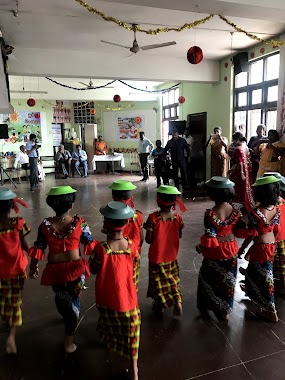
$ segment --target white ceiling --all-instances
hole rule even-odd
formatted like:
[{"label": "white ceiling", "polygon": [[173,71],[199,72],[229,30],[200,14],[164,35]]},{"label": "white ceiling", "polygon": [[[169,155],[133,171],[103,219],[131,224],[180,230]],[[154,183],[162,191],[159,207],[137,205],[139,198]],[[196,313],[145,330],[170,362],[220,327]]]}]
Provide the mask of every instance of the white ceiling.
[{"label": "white ceiling", "polygon": [[[169,65],[169,72],[156,79],[175,79],[175,66],[180,72],[178,61],[186,61],[186,51],[193,45],[199,45],[204,51],[204,61],[221,59],[231,53],[231,28],[217,17],[194,30],[189,30],[178,33],[174,32],[164,33],[154,36],[138,33],[137,38],[139,45],[155,44],[175,40],[178,45],[152,50],[139,52],[135,57],[129,57],[130,53],[125,49],[101,43],[101,39],[128,46],[132,46],[133,34],[90,13],[74,0],[19,0],[19,16],[15,18],[10,10],[15,10],[16,0],[0,0],[0,28],[7,43],[15,46],[14,55],[15,60],[23,60],[26,51],[31,64],[23,73],[42,75],[55,75],[54,62],[50,71],[47,67],[48,62],[43,62],[44,72],[40,72],[40,63],[36,69],[32,64],[40,51],[52,51],[50,59],[57,61],[56,50],[62,61],[66,53],[65,65],[69,65],[71,54],[77,53],[77,57],[83,60],[90,54],[107,64],[108,70],[101,70],[100,66],[92,69],[92,61],[87,71],[85,62],[84,70],[73,74],[68,71],[68,76],[88,76],[108,78],[117,77],[122,75],[117,69],[117,63],[128,67],[130,74],[129,78],[154,79],[148,71],[144,74],[144,68],[148,70],[147,61],[152,66],[157,59],[160,65]],[[178,26],[204,17],[211,13],[221,13],[242,28],[263,38],[268,38],[285,32],[285,0],[226,0],[222,1],[214,0],[110,0],[101,1],[87,0],[90,4],[107,14],[129,23],[137,23],[145,28],[155,28],[159,26]],[[235,32],[232,41],[234,51],[245,49],[256,43],[244,35]],[[21,74],[20,68],[21,62],[14,66],[14,61],[10,60],[11,72]],[[194,80],[185,69],[184,80]],[[140,59],[143,65],[137,65]],[[140,72],[135,72],[136,66]]]}]

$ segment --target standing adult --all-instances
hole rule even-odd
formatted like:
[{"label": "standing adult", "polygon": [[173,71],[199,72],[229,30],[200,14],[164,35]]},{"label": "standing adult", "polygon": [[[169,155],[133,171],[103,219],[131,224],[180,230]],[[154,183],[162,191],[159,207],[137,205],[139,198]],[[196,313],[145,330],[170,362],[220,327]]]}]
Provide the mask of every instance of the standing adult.
[{"label": "standing adult", "polygon": [[243,207],[247,212],[252,210],[254,206],[254,202],[252,188],[252,177],[250,157],[248,149],[244,149],[243,142],[247,139],[239,132],[237,132],[232,135],[233,143],[235,147],[233,155],[231,158],[230,180],[235,183],[235,196],[233,202],[242,208]]},{"label": "standing adult", "polygon": [[34,134],[30,134],[30,136],[29,140],[26,144],[26,147],[27,153],[29,157],[30,175],[30,190],[33,191],[35,187],[38,187],[39,180],[38,179],[38,171],[37,167],[38,159],[38,152],[37,150],[39,147],[36,142],[36,135]]},{"label": "standing adult", "polygon": [[162,149],[162,145],[161,140],[156,140],[156,147],[152,152],[152,156],[154,159],[154,163],[155,173],[157,181],[157,188],[160,187],[161,183],[161,177],[162,177],[164,185],[168,185],[168,179],[165,175],[165,173],[163,170],[163,162],[165,158],[165,151],[163,147]]},{"label": "standing adult", "polygon": [[74,161],[74,165],[75,169],[80,176],[83,177],[83,175],[80,170],[79,167],[82,166],[84,170],[84,177],[87,177],[88,175],[88,170],[87,155],[86,151],[81,149],[82,148],[80,144],[78,144],[77,146],[76,144],[76,149],[72,154],[72,160]]},{"label": "standing adult", "polygon": [[211,177],[216,176],[222,176],[226,177],[228,168],[227,151],[228,153],[228,141],[226,137],[221,136],[222,130],[220,126],[214,128],[214,134],[212,134],[206,143],[205,147],[211,146]]},{"label": "standing adult", "polygon": [[191,154],[189,145],[187,143],[184,138],[179,137],[178,131],[172,135],[172,139],[168,141],[165,147],[165,154],[170,150],[171,158],[172,162],[173,174],[175,187],[179,190],[179,182],[178,169],[180,169],[181,178],[182,186],[187,188],[188,182],[186,172],[186,166],[184,154],[186,150],[187,154],[188,161],[190,161],[190,154]]},{"label": "standing adult", "polygon": [[154,147],[151,141],[145,137],[145,133],[144,132],[140,132],[139,134],[140,138],[138,146],[138,151],[140,162],[141,170],[143,174],[143,178],[140,180],[147,182],[149,178],[149,170],[148,157],[152,151]]},{"label": "standing adult", "polygon": [[69,175],[69,171],[71,163],[71,153],[67,150],[65,150],[65,148],[63,144],[61,144],[60,143],[58,152],[56,154],[55,159],[59,166],[66,179]]},{"label": "standing adult", "polygon": [[256,136],[252,136],[249,141],[248,146],[248,147],[251,151],[252,172],[252,177],[253,183],[255,182],[257,175],[257,174],[259,167],[259,155],[256,154],[253,150],[257,145],[260,140],[264,137],[266,129],[265,125],[261,124],[257,126],[256,132]]},{"label": "standing adult", "polygon": [[280,159],[285,153],[285,146],[279,139],[279,135],[277,131],[272,129],[268,131],[268,137],[267,141],[263,143],[262,138],[258,143],[254,151],[254,153],[258,155],[260,154],[259,169],[257,174],[257,178],[261,177],[266,172],[279,172],[280,168]]},{"label": "standing adult", "polygon": [[[184,134],[184,138],[188,145],[189,145],[190,151],[190,158],[192,154],[192,148],[194,141],[194,139],[190,133],[190,131],[189,129],[185,129]],[[188,160],[188,155],[187,151],[184,151],[185,162],[186,166],[186,172],[187,176],[188,184],[190,184],[191,174],[190,176],[191,170],[191,162],[188,162],[191,160]]]}]

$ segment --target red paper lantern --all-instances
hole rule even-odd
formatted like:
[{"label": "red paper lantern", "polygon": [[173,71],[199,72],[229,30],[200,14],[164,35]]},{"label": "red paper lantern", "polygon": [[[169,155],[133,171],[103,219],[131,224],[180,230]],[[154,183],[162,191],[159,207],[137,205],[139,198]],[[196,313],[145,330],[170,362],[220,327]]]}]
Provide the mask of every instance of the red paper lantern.
[{"label": "red paper lantern", "polygon": [[197,46],[193,46],[188,50],[187,55],[187,60],[192,64],[198,64],[202,61],[203,57],[203,53],[201,48]]},{"label": "red paper lantern", "polygon": [[31,98],[30,97],[27,101],[27,103],[30,107],[34,107],[36,103],[35,99]]},{"label": "red paper lantern", "polygon": [[116,96],[115,94],[113,98],[114,102],[118,103],[122,100],[121,99],[120,95],[117,94]]},{"label": "red paper lantern", "polygon": [[181,105],[182,104],[185,103],[185,99],[186,100],[184,96],[179,96],[178,101]]}]

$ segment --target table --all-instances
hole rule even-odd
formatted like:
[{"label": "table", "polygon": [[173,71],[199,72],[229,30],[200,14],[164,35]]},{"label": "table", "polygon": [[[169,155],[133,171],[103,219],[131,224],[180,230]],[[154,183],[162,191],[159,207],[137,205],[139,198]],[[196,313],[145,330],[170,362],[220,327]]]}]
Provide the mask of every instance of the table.
[{"label": "table", "polygon": [[125,164],[124,155],[121,153],[116,153],[116,152],[112,155],[94,155],[94,156],[92,160],[92,168],[95,172],[96,168],[96,162],[111,162],[112,164],[112,172],[114,172],[114,162],[120,162],[120,166],[121,168],[125,168]]}]

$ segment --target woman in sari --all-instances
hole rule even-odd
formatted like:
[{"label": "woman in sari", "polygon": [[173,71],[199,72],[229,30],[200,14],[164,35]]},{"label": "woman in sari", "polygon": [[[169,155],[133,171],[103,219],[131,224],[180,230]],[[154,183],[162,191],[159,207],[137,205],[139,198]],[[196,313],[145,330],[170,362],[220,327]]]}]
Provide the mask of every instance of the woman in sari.
[{"label": "woman in sari", "polygon": [[211,146],[211,176],[226,176],[228,168],[227,152],[228,148],[228,139],[220,135],[222,131],[221,127],[215,127],[214,130],[214,134],[211,135],[206,144],[206,147]]},{"label": "woman in sari", "polygon": [[244,208],[247,212],[251,210],[254,206],[254,202],[252,188],[252,172],[249,152],[248,148],[243,146],[243,142],[246,141],[245,137],[239,132],[235,132],[232,137],[235,148],[231,161],[230,180],[235,183],[235,196],[232,202],[239,205]]},{"label": "woman in sari", "polygon": [[259,168],[257,175],[257,178],[261,177],[266,172],[280,172],[280,157],[284,156],[285,150],[285,146],[279,139],[279,133],[275,130],[268,130],[268,139],[266,140],[261,139],[255,149],[255,154],[260,155]]}]

